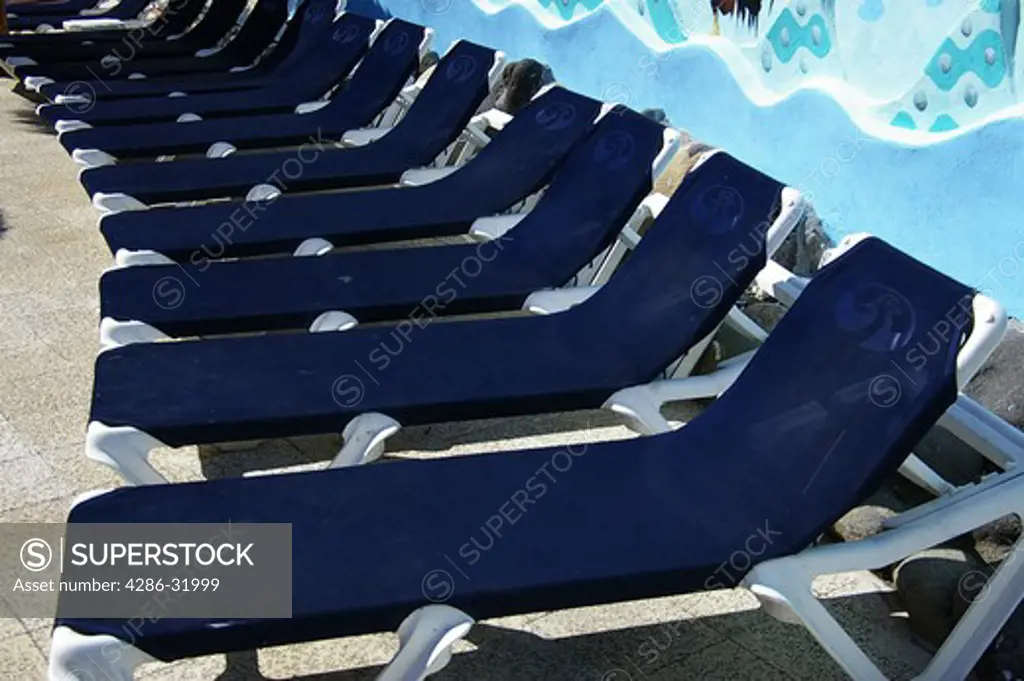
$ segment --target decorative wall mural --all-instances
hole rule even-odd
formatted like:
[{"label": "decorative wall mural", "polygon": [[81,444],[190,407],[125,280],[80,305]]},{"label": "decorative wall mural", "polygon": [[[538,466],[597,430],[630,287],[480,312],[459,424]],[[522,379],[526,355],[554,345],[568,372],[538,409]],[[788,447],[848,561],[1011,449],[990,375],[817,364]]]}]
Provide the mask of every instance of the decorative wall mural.
[{"label": "decorative wall mural", "polygon": [[835,0],[489,0],[509,5],[534,3],[570,22],[599,9],[610,11],[641,35],[644,24],[661,41],[651,47],[656,50],[671,49],[695,38],[718,38],[731,42],[760,74],[760,85],[783,96],[808,85],[846,90],[853,84],[866,104],[859,112],[897,130],[911,130],[917,133],[947,133],[979,122],[1017,104],[1014,60],[1019,20],[1019,0],[977,0],[969,4],[936,0],[856,0],[838,9]]},{"label": "decorative wall mural", "polygon": [[951,29],[924,67],[922,77],[903,98],[880,109],[881,115],[890,116],[891,125],[912,130],[926,130],[932,132],[947,132],[977,121],[985,115],[1017,104],[1011,67],[1016,41],[1016,17],[1008,36],[1004,36],[1005,13],[1015,15],[1016,2],[1002,2],[982,1]]}]

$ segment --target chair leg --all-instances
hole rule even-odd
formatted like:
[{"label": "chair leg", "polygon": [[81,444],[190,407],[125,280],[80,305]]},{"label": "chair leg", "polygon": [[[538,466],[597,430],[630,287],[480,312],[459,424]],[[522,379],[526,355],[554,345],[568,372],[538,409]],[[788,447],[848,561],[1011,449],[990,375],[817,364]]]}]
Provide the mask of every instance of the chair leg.
[{"label": "chair leg", "polygon": [[398,630],[400,650],[378,677],[378,681],[419,681],[442,670],[450,662],[452,645],[468,633],[474,622],[473,618],[452,606],[434,604],[418,608],[403,621]]},{"label": "chair leg", "polygon": [[946,496],[955,492],[957,488],[942,477],[915,454],[910,454],[898,470],[900,474],[919,487],[938,497]]},{"label": "chair leg", "polygon": [[79,633],[67,627],[60,626],[53,630],[48,672],[49,681],[101,680],[106,681],[133,681],[136,667],[154,659],[131,645],[114,637],[106,635],[91,636]]},{"label": "chair leg", "polygon": [[766,612],[780,621],[803,624],[818,642],[850,677],[859,681],[884,681],[885,677],[875,664],[871,661],[814,595],[811,589],[810,580],[803,580],[798,573],[782,561],[770,561],[759,566],[748,577],[745,583],[754,595],[758,598]]},{"label": "chair leg", "polygon": [[152,449],[165,445],[143,431],[127,426],[112,427],[94,420],[88,425],[86,437],[86,456],[113,469],[130,485],[163,484],[168,482],[149,462],[148,457]]},{"label": "chair leg", "polygon": [[[816,576],[854,570],[877,569],[894,563],[911,554],[941,543],[1007,515],[1024,513],[1024,476],[1004,477],[980,490],[942,499],[932,512],[919,515],[898,528],[861,541],[810,548],[802,553],[761,563],[749,572],[742,583],[760,599],[768,613],[785,621],[802,623],[845,671],[854,678],[875,680],[884,678],[879,670],[813,595],[811,585]],[[1024,561],[1018,559],[1023,540],[1018,540],[1011,554],[987,581],[966,612],[919,678],[934,681],[966,677],[1000,629],[1024,598]],[[987,578],[977,573],[978,581]]]},{"label": "chair leg", "polygon": [[100,329],[100,342],[101,352],[126,345],[137,343],[147,343],[170,339],[170,337],[152,326],[143,322],[134,320],[123,321],[105,317],[101,320]]}]

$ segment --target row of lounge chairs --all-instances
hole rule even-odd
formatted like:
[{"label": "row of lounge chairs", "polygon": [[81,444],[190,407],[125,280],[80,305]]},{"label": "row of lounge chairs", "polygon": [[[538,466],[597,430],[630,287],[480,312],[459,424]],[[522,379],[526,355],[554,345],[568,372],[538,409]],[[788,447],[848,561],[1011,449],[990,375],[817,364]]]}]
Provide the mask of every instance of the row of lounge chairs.
[{"label": "row of lounge chairs", "polygon": [[[679,146],[679,133],[626,107],[608,105],[557,85],[544,86],[515,115],[485,108],[506,65],[503,53],[461,39],[447,49],[428,75],[417,71],[432,42],[431,29],[396,19],[375,21],[315,0],[293,7],[261,0],[242,18],[237,0],[185,1],[160,32],[139,36],[131,58],[117,51],[135,24],[87,29],[27,6],[11,23],[16,30],[63,24],[74,30],[11,35],[0,44],[4,67],[44,101],[37,110],[78,164],[115,264],[100,278],[101,338],[86,445],[87,456],[116,470],[130,486],[82,497],[70,511],[69,535],[78,523],[290,523],[293,529],[292,619],[162,619],[130,633],[123,619],[55,618],[50,675],[128,679],[140,663],[398,629],[403,645],[380,679],[421,679],[445,666],[451,645],[478,619],[729,587],[710,578],[751,533],[768,523],[778,536],[737,578],[775,617],[803,624],[852,678],[879,679],[883,674],[811,593],[810,582],[823,573],[880,567],[1022,508],[1022,436],[959,392],[998,344],[1008,322],[1000,305],[873,237],[847,238],[809,282],[784,271],[770,257],[801,220],[806,206],[801,194],[722,152],[706,153],[670,198],[651,191]],[[444,604],[432,603],[423,580],[448,547],[459,545],[543,464],[566,452],[553,448],[374,466],[390,436],[407,425],[603,408],[621,415],[643,438],[590,445],[534,513],[542,518],[507,537]],[[323,471],[169,484],[149,455],[158,448],[341,432],[344,444]],[[920,678],[964,678],[1022,597],[1024,570],[1011,559],[992,575],[989,598],[974,603]],[[815,547],[819,535],[898,469],[939,496],[874,539]],[[956,489],[913,456],[913,446],[939,422],[1000,467],[1000,472],[971,487]],[[707,374],[692,374],[697,359],[723,323],[762,344]],[[754,282],[790,307],[768,337],[734,306]],[[660,412],[666,402],[716,398],[694,421],[674,429]],[[142,8],[124,0],[113,18],[123,21]],[[68,17],[88,3],[67,0]]]}]

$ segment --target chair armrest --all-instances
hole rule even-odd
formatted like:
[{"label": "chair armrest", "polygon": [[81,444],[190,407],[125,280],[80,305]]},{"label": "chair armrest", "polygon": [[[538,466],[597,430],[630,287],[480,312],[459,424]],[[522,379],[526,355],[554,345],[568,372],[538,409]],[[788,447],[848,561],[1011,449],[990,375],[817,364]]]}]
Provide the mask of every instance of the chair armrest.
[{"label": "chair armrest", "polygon": [[529,295],[521,308],[534,314],[551,314],[564,311],[587,300],[599,290],[601,286],[585,286],[537,291]]},{"label": "chair armrest", "polygon": [[484,242],[498,239],[513,228],[526,217],[528,213],[516,213],[512,214],[482,217],[474,221],[470,228],[469,236],[478,241]]},{"label": "chair armrest", "polygon": [[440,168],[432,168],[412,169],[404,172],[400,178],[400,184],[407,186],[417,186],[427,184],[441,179],[459,170],[461,166],[448,166]]},{"label": "chair armrest", "polygon": [[327,106],[331,102],[328,100],[314,100],[316,101],[303,102],[296,106],[293,112],[300,115],[315,112]]},{"label": "chair armrest", "polygon": [[127,28],[137,28],[145,25],[145,22],[138,20],[123,20],[98,17],[98,18],[65,20],[62,25],[65,31],[76,31],[99,30]]},{"label": "chair armrest", "polygon": [[346,131],[342,137],[342,143],[348,146],[363,146],[379,139],[392,130],[392,127],[382,127],[378,128],[362,128]]},{"label": "chair armrest", "polygon": [[502,130],[513,117],[497,109],[492,109],[481,114],[475,115],[462,133],[462,137],[478,148],[482,148],[490,142],[490,138],[485,131],[489,129]]},{"label": "chair armrest", "polygon": [[497,130],[503,130],[506,125],[513,119],[513,116],[500,110],[493,108],[475,116],[472,121],[480,121],[485,123],[487,127]]}]

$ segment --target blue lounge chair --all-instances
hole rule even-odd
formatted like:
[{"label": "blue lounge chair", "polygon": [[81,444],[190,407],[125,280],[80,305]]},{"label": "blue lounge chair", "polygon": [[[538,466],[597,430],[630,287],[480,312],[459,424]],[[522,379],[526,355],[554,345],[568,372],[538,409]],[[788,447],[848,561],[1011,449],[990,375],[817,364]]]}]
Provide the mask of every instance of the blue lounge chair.
[{"label": "blue lounge chair", "polygon": [[[121,0],[116,5],[101,13],[81,15],[80,10],[72,11],[63,11],[59,8],[55,8],[53,12],[42,12],[25,15],[15,10],[8,19],[8,29],[14,31],[33,31],[44,25],[52,29],[60,29],[65,21],[98,19],[121,22],[137,19],[150,0]],[[199,4],[198,0],[187,0]]]},{"label": "blue lounge chair", "polygon": [[[120,93],[139,89],[139,100],[238,90],[253,90],[263,87],[270,88],[275,85],[288,87],[286,75],[297,76],[306,60],[314,58],[317,50],[328,46],[334,4],[326,0],[308,0],[299,6],[267,53],[253,57],[259,61],[252,67],[236,66],[219,70],[198,70],[193,73],[175,73],[174,63],[190,60],[200,63],[194,55],[180,55],[186,58],[172,60],[161,56],[137,58],[129,54],[121,57],[114,55],[125,63],[104,64],[105,70],[90,66],[95,75],[85,80],[87,92],[75,101],[67,94],[73,84],[59,78],[54,82],[25,78],[27,83],[55,104],[80,104],[73,111],[88,111],[101,102],[108,110],[124,100],[133,98]],[[338,31],[355,30],[339,24]],[[319,65],[319,69],[329,69],[329,63]],[[170,73],[161,73],[153,69],[165,69]],[[37,70],[50,71],[48,65]],[[104,73],[113,73],[114,77],[105,77]],[[311,75],[316,76],[320,70],[314,70]],[[253,81],[252,87],[247,87],[248,81]]]},{"label": "blue lounge chair", "polygon": [[[454,46],[445,57],[405,115],[394,128],[374,141],[359,147],[337,148],[331,146],[318,151],[316,159],[305,164],[299,176],[285,180],[290,192],[395,183],[409,168],[429,164],[458,138],[489,93],[491,86],[501,69],[501,56],[489,48],[462,41]],[[247,154],[215,159],[193,159],[164,163],[112,165],[88,169],[81,173],[80,180],[90,195],[118,193],[148,204],[221,197],[244,197],[253,186],[263,183],[297,155],[295,149],[269,153]],[[371,70],[356,84],[372,89],[375,76]],[[320,129],[309,139],[329,143]],[[375,112],[380,110],[379,101],[367,102]],[[361,108],[358,104],[349,111],[358,115]],[[360,97],[362,92],[353,89],[352,97]],[[470,64],[475,64],[471,72],[463,71]]]},{"label": "blue lounge chair", "polygon": [[[419,186],[314,194],[283,195],[271,201],[221,202],[189,207],[156,207],[121,211],[101,217],[100,228],[112,252],[126,250],[153,250],[175,260],[289,252],[312,238],[328,240],[338,246],[464,234],[475,219],[505,211],[545,186],[570,149],[591,130],[601,104],[591,99],[556,86],[534,99],[472,160],[444,178]],[[394,170],[387,155],[361,154],[354,148],[337,156],[302,165],[296,154],[263,180],[284,183],[300,179],[304,182],[330,168],[332,187],[372,182],[383,164],[389,174]],[[467,60],[464,71],[451,70],[454,81],[488,69],[490,61],[471,68]],[[96,194],[94,204],[107,207],[121,198]],[[259,230],[242,229],[258,219]],[[350,165],[347,158],[359,158]]]},{"label": "blue lounge chair", "polygon": [[[127,36],[133,28],[137,30],[133,37],[140,44],[153,41],[162,31],[167,36],[183,33],[199,18],[207,4],[204,0],[180,0],[165,10],[152,23],[140,21],[136,18],[146,3],[136,11],[135,15],[122,18],[109,14],[96,14],[91,10],[86,10],[86,14],[68,13],[58,21],[58,15],[41,15],[29,16],[19,13],[17,21],[23,25],[36,24],[23,30],[32,30],[42,23],[60,28],[65,21],[75,25],[74,30],[56,34],[50,33],[35,34],[39,36],[54,36],[48,42],[55,47],[78,45],[84,40],[107,39]],[[134,9],[132,1],[111,9],[118,13]],[[46,61],[54,61],[60,58],[60,52],[56,51],[52,54],[46,52],[40,53]]]},{"label": "blue lounge chair", "polygon": [[314,139],[339,140],[347,130],[368,126],[399,94],[404,84],[415,74],[419,59],[431,40],[432,31],[397,19],[390,19],[349,80],[329,101],[298,107],[298,112],[233,117],[183,123],[155,123],[135,125],[92,127],[81,121],[61,121],[57,125],[60,143],[71,153],[79,152],[79,156],[96,156],[95,151],[101,152],[104,158],[121,160],[204,153],[216,142],[228,143],[237,149],[297,146]]},{"label": "blue lounge chair", "polygon": [[212,47],[235,26],[245,5],[244,0],[216,0],[197,22],[181,26],[180,20],[189,18],[193,5],[183,8],[172,7],[173,17],[169,12],[141,36],[128,31],[84,31],[5,36],[0,43],[0,60],[16,55],[52,65],[60,62],[98,60],[107,55],[119,55],[123,58],[151,58],[166,55],[186,56],[199,50]]},{"label": "blue lounge chair", "polygon": [[[150,77],[171,74],[191,74],[226,71],[251,65],[269,49],[269,53],[261,61],[274,63],[286,53],[295,30],[289,32],[291,13],[285,0],[259,0],[246,17],[241,27],[222,48],[211,47],[183,56],[133,59],[129,47],[116,53],[106,52],[95,62],[61,63],[14,66],[13,71],[29,90],[38,90],[47,86],[50,98],[68,91],[72,83],[97,81],[97,86],[102,88],[102,81],[112,78],[127,78],[138,72]],[[113,57],[115,63],[107,66],[108,57]],[[10,66],[13,60],[9,58],[5,61]],[[284,52],[275,48],[285,46]]]},{"label": "blue lounge chair", "polygon": [[[737,382],[702,414],[677,432],[632,440],[313,472],[123,489],[82,500],[70,512],[67,542],[75,542],[79,523],[290,523],[292,530],[291,619],[157,619],[138,629],[127,619],[66,617],[58,606],[50,663],[51,680],[80,669],[98,678],[129,679],[141,663],[400,629],[400,650],[379,679],[422,679],[447,664],[452,643],[466,635],[475,620],[743,586],[759,598],[768,613],[787,622],[802,623],[851,678],[879,681],[884,675],[816,598],[811,585],[817,575],[881,567],[1021,509],[1024,476],[1018,476],[915,521],[867,540],[809,548],[828,527],[876,489],[951,404],[969,376],[958,353],[962,339],[983,322],[971,319],[972,291],[876,240],[867,240],[822,271],[775,329]],[[976,599],[920,678],[930,681],[965,677],[1020,600],[1024,563],[1008,559],[987,582],[985,597]],[[562,336],[556,350],[543,343],[524,348],[533,361],[511,358],[520,371],[560,370],[548,364],[611,349],[640,363],[649,350],[650,335],[616,335],[620,312],[589,336]],[[677,293],[633,300],[652,325],[686,326],[676,309],[704,315],[686,296],[686,283],[711,265],[684,250],[647,277],[651,281],[692,266]],[[489,518],[504,532],[483,560],[461,549]],[[871,388],[884,375],[903,388],[902,398],[882,408]],[[490,355],[473,369],[524,388]],[[711,220],[693,241],[721,240],[729,231],[724,220]],[[951,312],[964,322],[952,333],[936,336],[934,329],[949,327]],[[706,216],[720,204],[687,204],[690,213]],[[933,348],[923,365],[910,359],[912,349]],[[430,334],[424,332],[406,351],[410,352]]]},{"label": "blue lounge chair", "polygon": [[[603,117],[589,138],[572,151],[535,207],[494,245],[457,245],[332,254],[313,258],[291,257],[212,262],[204,269],[174,264],[118,268],[104,273],[100,283],[103,327],[108,335],[118,322],[145,323],[172,337],[274,329],[307,328],[325,313],[341,310],[361,323],[401,318],[436,290],[439,283],[463,262],[485,253],[492,261],[434,312],[437,316],[515,309],[537,290],[563,285],[610,246],[652,188],[653,177],[673,153],[678,135],[634,111],[615,109]],[[185,295],[178,305],[154,305],[154,292],[160,292],[161,282],[184,281],[190,277],[201,284],[201,295]],[[625,144],[632,145],[630,156],[608,163],[604,152]]]},{"label": "blue lounge chair", "polygon": [[[329,333],[294,333],[135,344],[105,350],[97,360],[87,450],[90,456],[114,466],[132,482],[162,481],[143,454],[160,442],[172,446],[340,431],[353,419],[367,412],[383,412],[391,425],[517,414],[597,408],[615,391],[652,379],[714,329],[763,265],[777,235],[766,227],[781,206],[781,185],[722,154],[707,161],[706,172],[687,178],[633,253],[597,293],[573,309],[556,315],[426,324],[410,340],[413,323]],[[636,145],[626,137],[594,149],[604,163],[626,162]],[[712,306],[691,293],[693,281],[716,277],[721,293]],[[348,384],[370,384],[359,402],[347,400]],[[745,258],[728,258],[742,247],[752,254]],[[360,365],[376,373],[360,373]]]},{"label": "blue lounge chair", "polygon": [[232,92],[95,101],[85,106],[80,102],[39,106],[36,113],[51,123],[70,118],[94,124],[121,125],[152,121],[173,121],[186,115],[204,117],[236,115],[247,112],[291,111],[299,104],[319,97],[348,75],[368,49],[370,38],[376,26],[375,21],[346,12],[336,21],[334,29],[323,13],[324,7],[333,4],[328,0],[314,0],[307,4],[307,16],[321,18],[316,22],[302,22],[307,31],[300,30],[300,44],[311,33],[310,39],[323,44],[309,54],[315,59],[303,59],[303,50],[296,53],[296,60],[288,64],[291,77],[277,80],[269,86],[251,91]]},{"label": "blue lounge chair", "polygon": [[[340,31],[339,37],[354,29],[334,16],[333,3],[322,0],[312,0],[301,9],[295,24],[294,44],[281,51],[281,60],[269,68],[265,67],[254,73],[252,69],[240,71],[134,79],[122,78],[106,79],[91,95],[91,101],[119,101],[126,99],[149,97],[165,97],[174,92],[183,92],[189,95],[242,90],[250,91],[265,88],[269,89],[289,87],[289,80],[299,78],[317,78],[322,70],[329,70],[328,76],[334,76],[329,60],[321,64],[318,51],[324,48],[332,31]],[[51,85],[39,89],[44,96],[54,95],[55,87]]]}]

